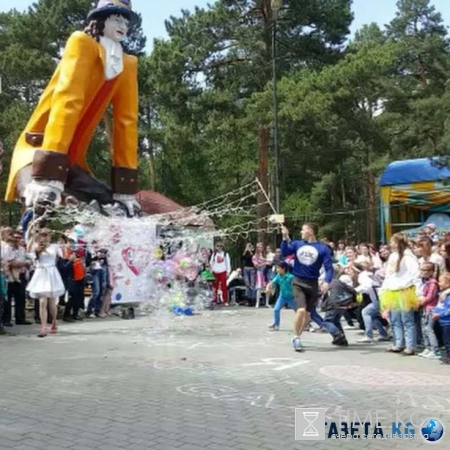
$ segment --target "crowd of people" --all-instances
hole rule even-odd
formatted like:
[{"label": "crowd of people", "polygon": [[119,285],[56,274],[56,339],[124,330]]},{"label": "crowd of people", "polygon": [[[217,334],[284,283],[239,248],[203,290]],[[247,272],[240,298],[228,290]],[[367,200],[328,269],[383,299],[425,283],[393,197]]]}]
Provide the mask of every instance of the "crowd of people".
[{"label": "crowd of people", "polygon": [[[259,307],[261,298],[265,297],[266,306],[273,304],[273,321],[269,326],[269,330],[279,330],[282,310],[286,308],[295,310],[293,348],[298,351],[304,350],[300,336],[305,330],[330,332],[335,346],[348,346],[345,331],[358,330],[364,336],[356,341],[360,344],[372,344],[377,341],[393,341],[387,351],[408,356],[416,355],[430,359],[439,359],[445,363],[450,363],[450,240],[440,239],[433,224],[427,224],[414,239],[408,239],[401,233],[394,235],[388,245],[382,245],[377,248],[371,244],[349,245],[341,240],[336,245],[329,240],[317,241],[317,227],[313,224],[305,224],[301,230],[302,238],[297,241],[290,241],[287,229],[283,230],[283,240],[279,249],[274,250],[269,246],[247,244],[242,255],[242,267],[234,271],[228,279],[228,287],[235,286],[237,279],[247,289],[242,301]],[[216,287],[223,283],[216,279]]]},{"label": "crowd of people", "polygon": [[[382,245],[378,248],[370,244],[349,245],[343,241],[336,243],[317,239],[318,231],[316,225],[309,223],[301,228],[301,240],[291,240],[287,229],[283,227],[281,246],[276,249],[259,243],[254,245],[248,242],[242,254],[241,266],[232,272],[230,257],[221,242],[217,243],[214,250],[202,251],[200,257],[204,266],[199,272],[199,279],[207,279],[212,289],[212,305],[228,305],[230,296],[234,296],[238,303],[259,307],[264,300],[265,306],[273,305],[273,321],[268,328],[277,332],[280,328],[282,310],[286,308],[295,311],[292,344],[295,351],[303,351],[301,336],[304,331],[323,331],[331,334],[333,346],[348,346],[346,331],[358,330],[364,335],[356,341],[360,344],[371,344],[377,341],[392,341],[388,351],[409,356],[414,355],[450,363],[450,241],[440,240],[432,224],[428,224],[415,239],[408,240],[404,234],[395,234],[388,245]],[[1,257],[2,267],[0,305],[0,333],[5,333],[5,327],[31,324],[26,317],[26,302],[34,303],[34,320],[41,324],[40,337],[57,332],[58,305],[65,323],[78,321],[94,316],[101,318],[110,314],[111,296],[112,291],[107,249],[99,248],[95,243],[88,245],[76,228],[57,235],[46,228],[31,232],[26,244],[20,231],[9,228],[1,228]],[[90,286],[89,300],[85,302],[87,285]],[[13,319],[12,308],[13,301],[15,306]]]},{"label": "crowd of people", "polygon": [[[106,249],[97,248],[95,242],[90,248],[85,242],[82,235],[73,230],[56,235],[48,229],[35,230],[25,244],[24,237],[20,231],[5,227],[1,229],[1,284],[2,290],[0,296],[0,334],[6,333],[5,329],[14,325],[31,325],[26,316],[26,301],[33,302],[35,323],[41,323],[40,337],[46,337],[48,333],[56,333],[58,316],[57,303],[62,311],[62,320],[69,323],[79,321],[94,315],[100,318],[106,317],[110,312],[111,295],[110,274]],[[86,287],[90,287],[91,294],[88,302],[85,301]],[[12,313],[14,300],[14,318]]]}]

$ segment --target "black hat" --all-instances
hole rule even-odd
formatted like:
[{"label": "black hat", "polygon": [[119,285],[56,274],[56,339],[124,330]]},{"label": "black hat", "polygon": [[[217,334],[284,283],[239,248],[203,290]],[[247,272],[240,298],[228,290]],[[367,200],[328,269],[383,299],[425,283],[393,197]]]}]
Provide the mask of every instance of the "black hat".
[{"label": "black hat", "polygon": [[131,0],[99,0],[96,8],[90,11],[87,18],[90,20],[100,17],[108,16],[113,14],[122,15],[131,21],[135,18],[135,14],[132,10]]}]

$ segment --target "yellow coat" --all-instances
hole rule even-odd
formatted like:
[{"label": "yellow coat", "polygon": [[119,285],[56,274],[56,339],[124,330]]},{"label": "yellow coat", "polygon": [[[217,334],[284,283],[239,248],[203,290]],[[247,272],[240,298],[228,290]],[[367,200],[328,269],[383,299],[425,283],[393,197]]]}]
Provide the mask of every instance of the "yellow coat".
[{"label": "yellow coat", "polygon": [[105,50],[97,41],[83,32],[74,32],[67,42],[63,57],[32,115],[13,152],[10,173],[5,200],[10,201],[16,199],[16,184],[19,171],[33,162],[35,150],[42,150],[70,156],[70,164],[76,164],[87,172],[86,152],[95,129],[101,120],[109,104],[113,105],[113,168],[137,170],[138,122],[138,101],[137,58],[124,54],[124,71],[112,81],[106,81],[104,74]]}]

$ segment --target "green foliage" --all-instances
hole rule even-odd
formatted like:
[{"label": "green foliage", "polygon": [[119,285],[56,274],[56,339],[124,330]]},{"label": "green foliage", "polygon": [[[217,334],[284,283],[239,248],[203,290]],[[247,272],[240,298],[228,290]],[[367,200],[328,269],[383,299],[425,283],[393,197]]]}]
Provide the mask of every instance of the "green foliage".
[{"label": "green foliage", "polygon": [[[387,163],[393,160],[447,153],[450,142],[449,89],[450,58],[448,35],[440,15],[428,0],[399,0],[397,13],[389,25],[383,28],[375,24],[366,24],[347,42],[352,17],[351,0],[284,0],[277,24],[277,56],[279,115],[279,132],[282,172],[283,211],[295,228],[302,220],[316,220],[322,227],[322,233],[329,236],[376,240],[377,204],[377,178]],[[258,151],[262,129],[273,125],[272,43],[273,18],[269,0],[217,0],[206,8],[184,11],[166,21],[168,40],[155,40],[153,54],[141,58],[139,72],[140,94],[140,153],[141,185],[143,189],[156,182],[156,189],[184,204],[195,204],[227,192],[253,179],[258,172]],[[32,108],[54,69],[67,36],[74,30],[82,28],[91,2],[86,0],[40,0],[25,14],[14,12],[0,14],[0,70],[3,76],[4,94],[0,96],[0,136],[7,149],[12,147]],[[101,128],[94,139],[91,161],[98,169],[99,178],[107,179],[109,154],[104,134]],[[139,20],[126,47],[134,54],[141,54],[145,41]],[[269,178],[273,182],[273,153],[270,147]],[[227,219],[226,225],[235,224],[235,219]]]}]

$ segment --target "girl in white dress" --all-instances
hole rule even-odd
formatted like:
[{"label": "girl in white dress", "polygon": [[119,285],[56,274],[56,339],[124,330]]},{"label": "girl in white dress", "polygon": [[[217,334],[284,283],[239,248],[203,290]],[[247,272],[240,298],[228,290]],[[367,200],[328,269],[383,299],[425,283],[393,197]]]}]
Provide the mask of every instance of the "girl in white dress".
[{"label": "girl in white dress", "polygon": [[27,289],[31,298],[39,299],[40,307],[41,331],[37,337],[47,337],[47,327],[48,305],[52,318],[52,324],[50,329],[50,333],[56,333],[57,329],[56,321],[57,319],[57,299],[65,293],[65,288],[57,267],[57,258],[62,256],[61,248],[56,244],[52,244],[50,238],[50,231],[46,229],[42,229],[37,231],[36,237],[31,239],[28,244],[29,251],[33,252],[36,258],[36,264],[35,271],[28,285]]}]

